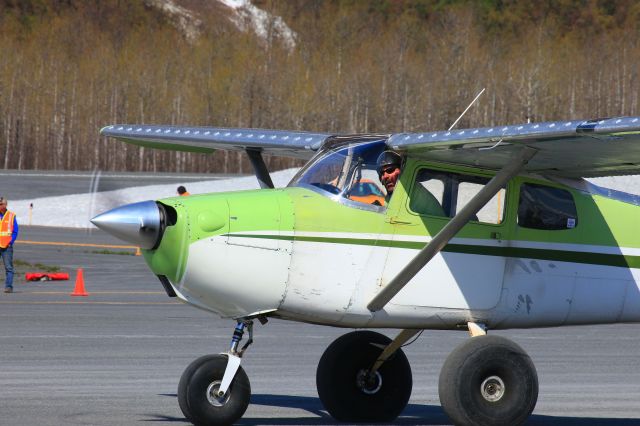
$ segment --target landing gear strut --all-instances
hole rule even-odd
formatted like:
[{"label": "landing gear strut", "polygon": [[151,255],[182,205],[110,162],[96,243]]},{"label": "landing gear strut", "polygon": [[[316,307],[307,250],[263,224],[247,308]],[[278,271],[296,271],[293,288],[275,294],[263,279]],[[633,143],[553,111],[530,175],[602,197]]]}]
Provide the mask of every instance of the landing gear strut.
[{"label": "landing gear strut", "polygon": [[[220,425],[231,425],[241,418],[248,406],[251,393],[250,384],[246,374],[240,365],[241,358],[247,348],[253,341],[253,323],[249,321],[239,321],[234,331],[229,352],[216,355],[206,355],[197,359],[186,368],[181,377],[178,387],[178,402],[183,413],[188,420],[195,424]],[[249,338],[246,344],[238,351],[238,346],[243,337],[245,327],[249,332]]]}]

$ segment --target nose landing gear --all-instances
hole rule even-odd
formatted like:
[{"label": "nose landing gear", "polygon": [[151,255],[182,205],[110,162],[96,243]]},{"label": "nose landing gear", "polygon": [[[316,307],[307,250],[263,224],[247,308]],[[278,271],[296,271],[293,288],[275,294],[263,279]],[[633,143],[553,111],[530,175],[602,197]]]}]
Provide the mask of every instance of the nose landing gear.
[{"label": "nose landing gear", "polygon": [[[240,365],[241,358],[248,346],[253,342],[252,335],[252,321],[239,322],[234,331],[230,349],[227,353],[212,355],[206,355],[197,359],[186,368],[181,377],[178,387],[178,402],[183,413],[188,420],[195,424],[220,425],[231,425],[241,418],[248,406],[251,393],[249,379]],[[242,349],[238,350],[239,343],[242,339],[246,327],[249,332],[249,339]]]}]

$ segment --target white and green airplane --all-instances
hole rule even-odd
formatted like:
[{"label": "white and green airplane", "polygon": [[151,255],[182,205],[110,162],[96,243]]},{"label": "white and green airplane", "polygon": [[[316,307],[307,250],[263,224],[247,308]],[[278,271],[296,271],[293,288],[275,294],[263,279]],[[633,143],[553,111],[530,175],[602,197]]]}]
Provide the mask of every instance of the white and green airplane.
[{"label": "white and green airplane", "polygon": [[[514,425],[523,423],[534,409],[539,391],[535,366],[521,347],[506,338],[486,334],[489,330],[640,321],[640,197],[595,186],[582,178],[640,173],[640,117],[623,117],[598,120],[551,122],[422,133],[339,135],[287,131],[139,125],[114,125],[103,128],[101,134],[144,147],[208,153],[221,149],[247,152],[263,189],[170,198],[125,205],[93,218],[94,225],[140,247],[151,270],[157,275],[169,296],[234,321],[236,325],[228,352],[199,358],[186,368],[179,383],[178,400],[185,417],[196,424],[231,424],[243,416],[250,399],[250,384],[240,362],[252,340],[254,319],[265,324],[270,317],[359,330],[341,336],[326,349],[317,369],[317,389],[322,404],[335,419],[346,422],[391,422],[404,410],[412,391],[410,364],[400,347],[425,329],[468,330],[471,337],[449,355],[440,373],[439,392],[442,407],[456,425]],[[286,188],[275,190],[261,154],[310,159]],[[378,158],[389,149],[402,155],[402,171],[392,194],[385,194],[378,175]],[[368,329],[372,328],[400,329],[394,340]],[[249,341],[239,347],[246,330]]]}]

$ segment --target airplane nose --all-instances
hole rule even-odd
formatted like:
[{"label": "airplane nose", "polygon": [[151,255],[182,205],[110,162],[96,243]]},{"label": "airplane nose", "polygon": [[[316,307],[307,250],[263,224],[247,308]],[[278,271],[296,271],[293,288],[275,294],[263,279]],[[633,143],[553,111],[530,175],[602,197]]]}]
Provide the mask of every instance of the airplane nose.
[{"label": "airplane nose", "polygon": [[165,226],[165,213],[155,201],[145,201],[118,207],[98,215],[90,221],[99,228],[112,235],[120,239],[136,245],[144,249],[155,249],[159,245]]}]

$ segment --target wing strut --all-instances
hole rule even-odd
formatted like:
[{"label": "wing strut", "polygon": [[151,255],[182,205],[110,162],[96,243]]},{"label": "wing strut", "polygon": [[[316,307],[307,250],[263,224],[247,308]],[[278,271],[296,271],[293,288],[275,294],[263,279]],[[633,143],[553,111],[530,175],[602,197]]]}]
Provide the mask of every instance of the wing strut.
[{"label": "wing strut", "polygon": [[247,148],[246,151],[253,167],[260,186],[262,189],[267,188],[275,188],[271,178],[263,158],[261,154],[261,150],[257,149]]},{"label": "wing strut", "polygon": [[525,147],[515,154],[511,161],[494,176],[449,222],[383,289],[370,301],[367,307],[371,312],[379,311],[442,249],[469,220],[512,178],[517,175],[538,150],[530,147]]}]

